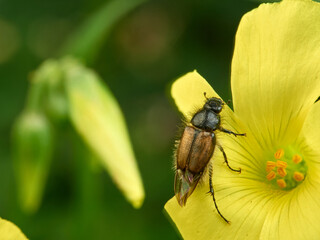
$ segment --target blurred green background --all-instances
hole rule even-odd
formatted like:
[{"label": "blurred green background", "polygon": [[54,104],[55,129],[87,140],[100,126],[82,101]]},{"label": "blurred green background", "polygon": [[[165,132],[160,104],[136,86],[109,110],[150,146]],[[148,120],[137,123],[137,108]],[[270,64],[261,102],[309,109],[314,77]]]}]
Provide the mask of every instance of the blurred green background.
[{"label": "blurred green background", "polygon": [[173,172],[172,167],[174,142],[177,136],[177,130],[180,123],[180,116],[170,98],[168,90],[171,82],[178,77],[196,68],[224,99],[231,99],[229,76],[235,35],[238,24],[243,14],[258,6],[259,2],[242,0],[210,1],[190,1],[180,0],[144,1],[112,25],[112,29],[97,48],[97,53],[88,62],[88,66],[95,70],[105,81],[117,99],[125,115],[135,153],[145,187],[146,197],[142,209],[136,210],[126,201],[105,170],[97,168],[96,172],[91,169],[82,148],[81,140],[74,138],[73,130],[66,124],[56,134],[57,142],[41,207],[35,214],[27,215],[20,208],[17,201],[17,188],[13,171],[10,137],[12,126],[16,118],[22,110],[25,103],[30,73],[48,58],[59,57],[60,50],[70,35],[108,1],[101,0],[59,0],[43,1],[0,0],[0,180],[0,216],[17,224],[29,239],[32,239],[176,239],[180,237],[164,213],[163,206],[173,195]]}]

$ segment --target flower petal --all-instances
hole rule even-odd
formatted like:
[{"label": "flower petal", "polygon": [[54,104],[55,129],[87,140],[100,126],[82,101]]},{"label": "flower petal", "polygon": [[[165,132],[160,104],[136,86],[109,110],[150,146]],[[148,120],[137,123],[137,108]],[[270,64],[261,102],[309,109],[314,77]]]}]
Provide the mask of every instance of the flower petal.
[{"label": "flower petal", "polygon": [[172,84],[171,91],[171,95],[173,98],[177,107],[187,120],[190,120],[193,115],[197,110],[203,106],[206,100],[204,96],[205,91],[208,97],[216,97],[220,98],[218,94],[217,94],[203,77],[195,70],[193,72],[189,72],[178,79]]},{"label": "flower petal", "polygon": [[267,216],[261,232],[261,239],[317,239],[320,235],[320,230],[318,226],[320,211],[320,205],[318,200],[320,199],[320,151],[319,147],[320,141],[320,124],[319,120],[320,116],[320,102],[313,104],[305,121],[300,135],[298,138],[298,145],[304,154],[304,158],[308,166],[308,171],[304,182],[295,189],[289,192],[274,202],[274,206],[269,212]]},{"label": "flower petal", "polygon": [[211,197],[207,195],[208,185],[198,187],[194,193],[189,199],[187,204],[183,209],[179,205],[174,197],[166,204],[165,208],[177,226],[184,239],[273,239],[277,240],[284,239],[316,239],[320,234],[320,230],[317,225],[320,212],[320,205],[318,201],[320,194],[319,188],[320,184],[320,165],[316,166],[310,166],[313,170],[308,173],[309,174],[302,185],[295,189],[289,192],[281,192],[273,190],[264,183],[255,181],[251,181],[233,173],[221,165],[216,165],[216,170],[213,175],[214,181],[214,186],[217,203],[221,212],[232,223],[228,225],[220,218],[215,209]]},{"label": "flower petal", "polygon": [[242,19],[237,32],[232,67],[232,87],[235,112],[243,122],[248,123],[249,127],[257,140],[265,147],[285,144],[289,140],[295,139],[300,130],[310,107],[319,95],[320,89],[320,43],[320,4],[309,0],[300,1],[294,0],[285,0],[280,3],[268,4],[263,4],[258,8],[245,15]]},{"label": "flower petal", "polygon": [[[305,142],[305,144],[308,148],[312,149],[320,154],[320,148],[319,150],[320,142],[320,120],[319,122],[320,116],[320,101],[317,101],[312,107],[309,113],[303,126],[302,133],[301,131],[302,138]],[[320,158],[318,161],[320,162]]]},{"label": "flower petal", "polygon": [[26,236],[25,236],[17,226],[11,222],[0,218],[0,233],[1,239],[10,240],[27,240]]},{"label": "flower petal", "polygon": [[188,200],[186,206],[182,208],[178,204],[175,198],[170,199],[165,206],[166,210],[175,223],[181,234],[184,239],[251,239],[259,239],[260,232],[267,214],[272,205],[270,199],[270,194],[264,191],[261,182],[251,181],[241,178],[239,174],[233,173],[225,166],[221,166],[216,172],[222,172],[221,176],[214,176],[213,182],[216,201],[220,211],[231,223],[227,224],[218,214],[216,210],[211,196],[207,193],[209,188],[207,183],[198,187]]},{"label": "flower petal", "polygon": [[302,185],[275,201],[273,207],[269,212],[265,220],[265,223],[262,229],[260,239],[273,239],[277,240],[286,239],[317,239],[320,235],[320,229],[318,225],[320,210],[320,205],[318,200],[320,197],[320,182],[319,165],[317,171],[309,172],[307,177]]}]

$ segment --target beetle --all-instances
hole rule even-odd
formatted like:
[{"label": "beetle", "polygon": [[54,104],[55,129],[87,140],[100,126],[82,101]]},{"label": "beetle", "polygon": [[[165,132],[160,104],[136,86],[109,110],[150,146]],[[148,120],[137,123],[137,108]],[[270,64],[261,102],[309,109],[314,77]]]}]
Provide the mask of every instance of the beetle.
[{"label": "beetle", "polygon": [[246,136],[246,133],[234,133],[233,131],[225,129],[220,125],[220,113],[225,103],[219,98],[214,97],[210,98],[206,98],[206,92],[204,94],[206,101],[202,108],[197,111],[193,116],[190,123],[186,125],[179,141],[177,141],[177,148],[175,154],[175,164],[176,170],[174,184],[174,189],[175,195],[180,206],[185,206],[187,200],[193,192],[208,167],[209,175],[209,192],[211,195],[218,213],[222,217],[225,222],[230,223],[220,212],[215,199],[213,186],[212,183],[212,165],[211,161],[216,145],[222,153],[226,164],[230,170],[241,173],[241,169],[235,169],[230,166],[228,162],[226,153],[221,145],[217,144],[215,131],[219,131],[237,136]]}]

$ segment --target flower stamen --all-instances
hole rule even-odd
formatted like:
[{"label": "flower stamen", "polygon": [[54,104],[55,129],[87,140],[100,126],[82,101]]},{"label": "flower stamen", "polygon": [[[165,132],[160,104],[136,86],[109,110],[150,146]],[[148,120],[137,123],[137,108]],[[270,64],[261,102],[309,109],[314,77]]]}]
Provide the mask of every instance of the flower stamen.
[{"label": "flower stamen", "polygon": [[299,172],[294,172],[293,176],[294,180],[296,180],[298,182],[302,181],[303,179],[304,181],[304,174],[303,174]]},{"label": "flower stamen", "polygon": [[285,177],[287,174],[286,170],[284,169],[286,168],[280,167],[277,169],[277,173],[282,177]]},{"label": "flower stamen", "polygon": [[270,160],[266,161],[266,176],[267,180],[271,182],[275,186],[284,190],[290,190],[302,183],[306,176],[308,168],[305,161],[303,157],[296,148],[292,146],[285,147],[287,148],[277,150],[274,154],[274,159],[270,161]]},{"label": "flower stamen", "polygon": [[273,171],[272,171],[268,173],[266,177],[269,181],[270,181],[276,177],[276,173]]},{"label": "flower stamen", "polygon": [[276,163],[271,161],[267,161],[266,168],[267,173],[268,173],[273,170],[276,166]]},{"label": "flower stamen", "polygon": [[287,166],[287,162],[282,161],[278,160],[276,164],[276,166],[282,168],[286,168]]},{"label": "flower stamen", "polygon": [[277,183],[280,188],[285,188],[287,186],[285,180],[283,179],[277,179]]},{"label": "flower stamen", "polygon": [[292,161],[297,164],[301,162],[302,161],[302,157],[300,155],[296,154],[292,157]]},{"label": "flower stamen", "polygon": [[275,159],[279,160],[280,159],[284,156],[284,150],[283,149],[279,149],[279,151],[278,149],[274,155]]}]

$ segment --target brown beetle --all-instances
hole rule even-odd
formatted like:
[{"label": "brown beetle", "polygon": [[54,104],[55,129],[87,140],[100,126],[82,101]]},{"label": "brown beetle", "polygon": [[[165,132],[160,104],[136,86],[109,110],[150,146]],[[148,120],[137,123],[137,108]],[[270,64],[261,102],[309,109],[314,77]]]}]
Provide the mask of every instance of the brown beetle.
[{"label": "brown beetle", "polygon": [[224,159],[229,169],[236,172],[240,172],[242,171],[231,168],[228,162],[227,157],[222,147],[216,143],[216,136],[214,132],[217,130],[236,136],[245,136],[245,134],[241,134],[235,133],[220,126],[220,113],[224,104],[222,100],[218,98],[207,98],[205,92],[204,94],[206,101],[202,109],[195,113],[191,120],[191,124],[185,128],[181,138],[177,145],[176,158],[176,170],[174,187],[175,195],[180,205],[183,206],[186,204],[188,198],[193,192],[201,178],[207,166],[209,169],[209,185],[210,189],[209,193],[212,195],[215,206],[220,216],[228,223],[230,222],[220,213],[215,200],[212,182],[212,165],[210,160],[214,152],[216,144],[224,156]]}]

